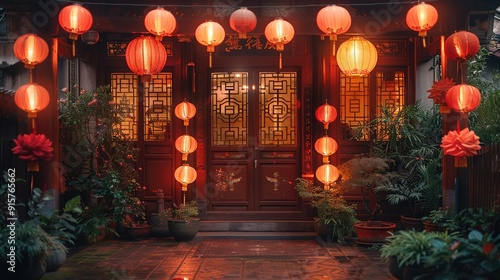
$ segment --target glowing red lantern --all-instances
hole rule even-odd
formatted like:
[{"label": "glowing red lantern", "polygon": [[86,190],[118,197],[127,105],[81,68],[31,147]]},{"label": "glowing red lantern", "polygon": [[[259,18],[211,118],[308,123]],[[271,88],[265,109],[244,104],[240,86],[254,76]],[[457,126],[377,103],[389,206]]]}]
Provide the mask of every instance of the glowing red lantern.
[{"label": "glowing red lantern", "polygon": [[334,154],[338,149],[338,145],[336,141],[332,138],[327,136],[324,136],[316,140],[314,147],[317,152],[323,156],[323,163],[328,163],[329,161],[328,157]]},{"label": "glowing red lantern", "polygon": [[196,107],[191,103],[184,100],[180,103],[174,108],[174,114],[180,119],[184,121],[184,126],[188,126],[189,124],[189,120],[195,116],[196,112]]},{"label": "glowing red lantern", "polygon": [[328,129],[328,124],[334,122],[337,117],[337,111],[335,107],[330,105],[326,102],[324,102],[326,103],[320,106],[316,109],[315,114],[316,119],[324,124],[324,130]]},{"label": "glowing red lantern", "polygon": [[326,163],[326,164],[321,165],[316,171],[316,177],[319,181],[323,183],[324,185],[325,190],[328,190],[333,183],[338,179],[340,174],[338,170],[334,165]]},{"label": "glowing red lantern", "polygon": [[182,154],[182,161],[186,161],[187,159],[188,154],[193,153],[197,148],[197,142],[195,138],[189,135],[181,135],[176,139],[175,144],[176,149]]},{"label": "glowing red lantern", "polygon": [[453,34],[448,37],[445,42],[445,53],[448,58],[454,61],[463,60],[467,60],[476,55],[480,48],[480,43],[478,37],[474,34],[470,32],[465,31],[461,31]]},{"label": "glowing red lantern", "polygon": [[209,54],[209,67],[213,66],[212,65],[212,54],[215,50],[215,46],[216,46],[223,42],[225,36],[225,32],[223,27],[218,22],[208,21],[201,24],[196,28],[195,32],[195,36],[198,42],[202,45],[207,46],[207,51]]},{"label": "glowing red lantern", "polygon": [[376,65],[378,58],[378,54],[374,45],[369,41],[360,37],[353,37],[339,45],[336,58],[338,65],[342,72],[348,76],[364,76],[370,73]]},{"label": "glowing red lantern", "polygon": [[419,32],[418,36],[424,37],[427,35],[427,31],[431,29],[436,23],[438,19],[438,13],[436,9],[431,5],[427,4],[421,1],[420,3],[412,7],[408,12],[406,16],[406,22],[409,28],[415,31]]},{"label": "glowing red lantern", "polygon": [[149,82],[151,76],[160,72],[166,64],[167,56],[165,48],[161,43],[150,36],[141,36],[131,41],[127,46],[126,51],[126,61],[129,68],[136,74],[141,76],[143,82]]},{"label": "glowing red lantern", "polygon": [[34,83],[28,83],[28,84],[21,86],[16,92],[14,97],[16,105],[21,109],[28,113],[28,117],[32,118],[36,117],[38,112],[44,110],[48,105],[50,100],[50,96],[47,90],[43,87]]},{"label": "glowing red lantern", "polygon": [[276,50],[280,52],[279,68],[282,69],[282,53],[281,53],[284,49],[284,45],[290,42],[293,38],[295,33],[293,26],[289,22],[282,19],[278,18],[267,25],[265,29],[265,35],[266,39],[276,47]]},{"label": "glowing red lantern", "polygon": [[15,41],[14,46],[14,54],[20,61],[24,63],[26,68],[32,69],[38,64],[42,62],[47,58],[49,49],[47,43],[40,37],[33,33],[29,33],[21,36]]},{"label": "glowing red lantern", "polygon": [[470,85],[464,84],[460,84],[450,88],[446,94],[446,103],[452,110],[463,113],[467,113],[472,111],[476,109],[479,105],[481,100],[481,94],[479,90],[475,87]]},{"label": "glowing red lantern", "polygon": [[242,7],[232,13],[229,20],[230,26],[234,31],[238,32],[240,39],[246,39],[246,34],[254,30],[257,24],[257,20],[256,15],[245,7]]},{"label": "glowing red lantern", "polygon": [[322,8],[318,13],[316,17],[316,22],[318,27],[322,32],[328,36],[330,36],[330,40],[333,40],[333,53],[335,56],[335,42],[337,39],[337,35],[342,34],[348,31],[351,25],[351,17],[348,11],[344,8],[339,6],[333,5],[329,5],[329,6]]},{"label": "glowing red lantern", "polygon": [[167,36],[173,33],[176,27],[176,20],[174,16],[171,12],[164,9],[160,7],[147,13],[144,20],[144,24],[147,30],[154,35],[155,35],[157,40],[161,41],[164,36]]},{"label": "glowing red lantern", "polygon": [[185,164],[186,165],[179,166],[174,172],[174,178],[175,178],[177,182],[181,183],[182,187],[182,191],[187,191],[187,186],[195,181],[197,177],[197,173],[195,169],[189,165]]},{"label": "glowing red lantern", "polygon": [[74,41],[77,41],[78,36],[88,31],[92,27],[93,19],[91,13],[85,8],[78,4],[74,4],[65,7],[60,11],[58,19],[61,26],[64,30],[70,34],[69,38],[73,41],[73,55],[75,55],[75,45]]}]

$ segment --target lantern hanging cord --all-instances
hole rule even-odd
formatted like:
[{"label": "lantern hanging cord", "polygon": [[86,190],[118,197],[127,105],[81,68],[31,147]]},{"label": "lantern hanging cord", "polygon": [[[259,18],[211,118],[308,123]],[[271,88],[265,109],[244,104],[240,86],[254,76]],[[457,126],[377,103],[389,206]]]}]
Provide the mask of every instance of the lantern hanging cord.
[{"label": "lantern hanging cord", "polygon": [[[220,7],[217,5],[196,4],[190,5],[184,4],[155,4],[133,3],[120,3],[98,2],[73,1],[67,0],[56,0],[56,2],[61,3],[91,5],[119,6],[126,6],[149,7],[153,6],[166,7],[194,8],[201,8]],[[249,5],[244,7],[250,9],[273,8],[288,7],[302,8],[311,7],[324,7],[329,4],[302,4],[304,5],[296,4],[290,5],[265,5],[253,6]],[[393,3],[391,2],[364,3],[363,3],[337,3],[334,5],[341,6],[367,6],[388,5]],[[397,2],[400,4],[417,4],[421,1],[404,1],[402,2]],[[424,2],[437,2],[440,0],[427,0]],[[240,7],[236,5],[228,5],[223,6]]]}]

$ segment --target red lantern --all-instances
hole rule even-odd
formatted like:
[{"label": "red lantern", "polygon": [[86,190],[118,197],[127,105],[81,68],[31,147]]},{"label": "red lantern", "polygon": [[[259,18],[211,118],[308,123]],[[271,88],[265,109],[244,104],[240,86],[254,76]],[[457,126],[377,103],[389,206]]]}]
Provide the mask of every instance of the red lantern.
[{"label": "red lantern", "polygon": [[257,24],[257,20],[256,15],[245,7],[242,7],[232,13],[229,20],[230,26],[234,31],[238,32],[240,39],[246,39],[246,34],[254,30]]},{"label": "red lantern", "polygon": [[186,161],[187,159],[188,154],[193,153],[197,148],[197,142],[195,138],[189,135],[182,135],[177,138],[175,142],[175,146],[178,151],[182,154],[182,161]]},{"label": "red lantern", "polygon": [[189,121],[192,117],[193,118],[196,113],[196,107],[191,103],[184,100],[176,106],[174,110],[174,114],[180,119],[184,121],[184,126],[188,126],[189,125]]},{"label": "red lantern", "polygon": [[78,36],[88,31],[92,27],[93,19],[91,13],[85,8],[78,4],[74,4],[65,7],[60,11],[58,19],[61,26],[66,32],[70,33],[69,37],[73,42],[73,55],[75,55],[75,45],[74,41],[77,40]]},{"label": "red lantern", "polygon": [[192,167],[186,164],[185,165],[179,166],[174,172],[174,177],[182,186],[182,191],[187,191],[187,185],[192,183],[196,180],[197,176],[197,174],[196,170]]},{"label": "red lantern", "polygon": [[322,32],[328,36],[330,36],[330,40],[333,40],[333,55],[335,55],[335,42],[337,39],[337,35],[342,34],[348,31],[351,25],[351,17],[349,13],[345,8],[338,6],[334,5],[330,5],[321,9],[318,13],[316,17],[316,21],[317,25]]},{"label": "red lantern", "polygon": [[330,105],[326,102],[324,102],[326,103],[320,106],[316,109],[315,114],[316,119],[324,124],[324,130],[328,129],[328,124],[334,122],[337,117],[337,111],[335,107]]},{"label": "red lantern", "polygon": [[454,61],[463,60],[467,60],[476,55],[480,47],[480,43],[478,37],[474,34],[470,32],[465,31],[461,31],[453,34],[448,37],[445,42],[445,53],[448,58]]},{"label": "red lantern", "polygon": [[316,171],[316,177],[319,181],[323,183],[324,185],[325,190],[328,190],[333,183],[338,179],[340,174],[339,173],[338,169],[333,165],[328,163],[320,166]]},{"label": "red lantern", "polygon": [[412,7],[408,12],[406,16],[406,22],[409,28],[415,31],[419,32],[419,36],[423,37],[427,35],[427,31],[431,29],[436,23],[438,19],[438,13],[436,9],[431,5],[427,4],[421,1],[420,3]]},{"label": "red lantern", "polygon": [[353,37],[342,43],[338,49],[336,59],[339,67],[343,73],[349,76],[364,76],[370,73],[376,65],[378,58],[377,50],[371,42],[361,37]]},{"label": "red lantern", "polygon": [[278,18],[267,25],[265,29],[265,36],[269,42],[275,45],[276,50],[280,52],[279,68],[282,69],[282,53],[281,53],[284,49],[284,45],[288,43],[293,39],[294,35],[294,29],[292,25],[288,22],[280,18]]},{"label": "red lantern", "polygon": [[223,27],[218,22],[208,21],[201,24],[196,28],[195,32],[195,36],[198,42],[202,45],[207,46],[207,51],[209,54],[209,67],[213,66],[212,65],[212,54],[215,50],[215,46],[216,46],[223,42],[225,36],[225,32]]},{"label": "red lantern", "polygon": [[29,33],[21,36],[15,41],[14,46],[14,53],[17,58],[24,63],[26,68],[32,69],[38,64],[42,62],[47,58],[49,49],[47,43],[41,38],[35,34]]},{"label": "red lantern", "polygon": [[38,112],[44,109],[48,106],[50,100],[50,96],[47,90],[43,87],[34,83],[29,83],[22,86],[16,91],[15,96],[15,102],[18,107],[24,111],[28,112],[28,117],[35,118]]},{"label": "red lantern", "polygon": [[164,9],[160,7],[147,13],[144,20],[144,24],[147,30],[154,35],[155,35],[157,40],[161,41],[164,36],[167,36],[174,32],[176,25],[176,20],[174,16],[171,12]]},{"label": "red lantern", "polygon": [[161,43],[150,36],[141,36],[128,43],[126,50],[126,61],[128,66],[133,72],[142,77],[142,81],[147,83],[152,75],[159,73],[162,70],[166,63],[167,57],[166,51],[164,47]]},{"label": "red lantern", "polygon": [[316,151],[317,152],[323,156],[323,163],[328,163],[329,161],[328,157],[334,154],[338,149],[338,145],[336,141],[332,138],[327,136],[323,136],[316,141],[314,147]]},{"label": "red lantern", "polygon": [[476,109],[479,105],[481,100],[481,94],[479,90],[475,87],[470,85],[464,84],[460,84],[450,88],[446,94],[446,103],[452,110],[463,113],[467,113],[472,111]]}]

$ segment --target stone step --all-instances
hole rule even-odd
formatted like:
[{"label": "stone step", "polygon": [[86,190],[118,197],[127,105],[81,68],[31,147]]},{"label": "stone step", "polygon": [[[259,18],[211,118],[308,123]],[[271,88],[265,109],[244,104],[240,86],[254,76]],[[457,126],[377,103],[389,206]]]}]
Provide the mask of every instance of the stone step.
[{"label": "stone step", "polygon": [[242,220],[238,221],[216,220],[202,220],[200,226],[200,232],[314,232],[313,221],[311,220]]}]

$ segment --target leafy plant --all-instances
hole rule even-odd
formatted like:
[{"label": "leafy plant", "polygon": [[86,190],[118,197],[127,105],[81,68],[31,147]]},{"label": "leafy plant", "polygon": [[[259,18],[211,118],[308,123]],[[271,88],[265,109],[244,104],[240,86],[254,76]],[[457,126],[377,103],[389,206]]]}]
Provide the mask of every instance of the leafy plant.
[{"label": "leafy plant", "polygon": [[463,236],[467,236],[470,232],[474,230],[479,231],[484,233],[490,231],[495,220],[500,214],[499,209],[497,208],[488,209],[482,208],[467,208],[462,210],[456,215],[452,219],[445,221],[444,226],[451,232],[457,231]]},{"label": "leafy plant", "polygon": [[437,209],[431,210],[427,216],[422,217],[422,221],[426,221],[440,226],[443,227],[445,223],[453,218],[452,212],[448,209],[445,209],[439,208]]},{"label": "leafy plant", "polygon": [[166,219],[173,220],[177,220],[192,221],[198,218],[199,213],[196,202],[195,200],[194,200],[187,204],[181,204],[179,205],[173,204],[172,207],[167,209],[162,213],[159,215],[163,215],[168,218]]},{"label": "leafy plant", "polygon": [[341,243],[345,242],[348,237],[352,236],[354,228],[354,223],[357,222],[355,215],[354,205],[347,205],[342,196],[342,191],[338,185],[327,190],[320,186],[314,186],[311,181],[303,178],[297,178],[295,187],[299,196],[311,200],[311,206],[317,210],[317,218],[318,222],[326,225],[333,224],[333,228],[332,237]]}]

